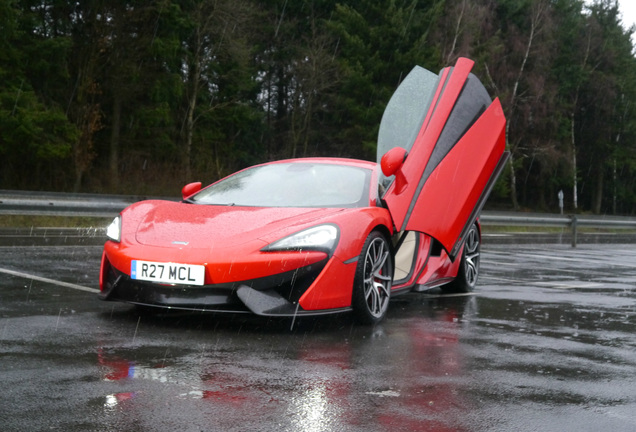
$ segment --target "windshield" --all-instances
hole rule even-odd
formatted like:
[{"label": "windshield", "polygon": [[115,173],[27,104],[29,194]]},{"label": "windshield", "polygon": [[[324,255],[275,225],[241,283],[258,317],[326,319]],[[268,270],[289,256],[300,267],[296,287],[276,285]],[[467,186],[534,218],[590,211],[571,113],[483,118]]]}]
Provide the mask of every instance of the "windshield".
[{"label": "windshield", "polygon": [[300,162],[289,162],[264,165],[250,168],[237,173],[214,184],[195,195],[189,201],[202,204],[266,207],[365,207],[369,205],[369,187],[371,171],[367,169],[337,164]]}]

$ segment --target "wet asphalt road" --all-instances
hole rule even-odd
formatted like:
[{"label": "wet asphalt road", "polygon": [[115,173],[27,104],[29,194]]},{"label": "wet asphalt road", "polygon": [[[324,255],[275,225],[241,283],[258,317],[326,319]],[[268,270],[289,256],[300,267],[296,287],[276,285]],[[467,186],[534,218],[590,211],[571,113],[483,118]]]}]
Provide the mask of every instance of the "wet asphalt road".
[{"label": "wet asphalt road", "polygon": [[636,244],[624,245],[515,245],[485,244],[482,253],[482,275],[476,295],[460,297],[415,294],[394,298],[386,321],[374,328],[355,325],[349,315],[295,321],[263,319],[246,316],[169,314],[148,316],[125,304],[99,302],[92,290],[96,290],[101,246],[46,246],[0,247],[0,431],[153,431],[158,430],[331,431],[636,431]]}]

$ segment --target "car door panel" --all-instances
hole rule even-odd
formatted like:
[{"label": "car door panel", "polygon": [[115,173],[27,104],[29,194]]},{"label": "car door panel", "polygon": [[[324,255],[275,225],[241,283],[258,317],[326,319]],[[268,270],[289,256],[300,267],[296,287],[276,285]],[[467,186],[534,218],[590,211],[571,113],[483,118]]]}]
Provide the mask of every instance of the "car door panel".
[{"label": "car door panel", "polygon": [[457,246],[463,242],[462,231],[474,222],[494,182],[491,178],[494,173],[498,174],[507,155],[503,156],[505,145],[505,120],[499,102],[495,101],[476,123],[452,148],[426,178],[421,190],[408,216],[404,229],[423,232],[437,239],[453,257],[458,253]]},{"label": "car door panel", "polygon": [[[459,59],[455,66],[443,69],[433,91],[426,89],[419,95],[413,95],[414,82],[409,82],[407,90],[398,88],[383,117],[379,135],[378,150],[384,151],[391,145],[386,142],[399,124],[399,116],[408,112],[412,118],[419,116],[421,123],[404,123],[414,131],[399,132],[401,136],[413,136],[412,143],[406,143],[408,154],[398,173],[407,181],[398,188],[390,178],[385,181],[387,189],[383,197],[392,215],[397,231],[412,230],[422,232],[437,239],[454,259],[463,240],[463,234],[474,221],[505,161],[505,118],[499,100],[492,101],[480,81],[470,72],[474,63],[467,59]],[[407,97],[418,98],[428,104],[406,103],[396,107],[392,100],[405,101],[405,90],[411,93]],[[410,81],[421,82],[421,88],[428,84],[416,76]],[[421,110],[423,113],[409,113],[411,109]]]}]

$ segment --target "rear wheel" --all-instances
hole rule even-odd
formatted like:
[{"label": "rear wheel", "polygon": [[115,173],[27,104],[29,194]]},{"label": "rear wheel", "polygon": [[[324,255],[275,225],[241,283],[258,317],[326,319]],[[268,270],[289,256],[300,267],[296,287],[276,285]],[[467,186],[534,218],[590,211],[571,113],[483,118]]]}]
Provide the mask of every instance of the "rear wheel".
[{"label": "rear wheel", "polygon": [[476,286],[479,274],[480,260],[480,236],[477,224],[473,224],[466,237],[466,238],[457,277],[451,282],[441,287],[442,291],[446,293],[465,293],[472,292]]},{"label": "rear wheel", "polygon": [[362,249],[357,265],[354,281],[352,304],[356,318],[361,322],[367,324],[374,324],[382,320],[386,314],[390,298],[393,275],[393,262],[389,244],[385,237],[379,232],[373,231],[366,240]]}]

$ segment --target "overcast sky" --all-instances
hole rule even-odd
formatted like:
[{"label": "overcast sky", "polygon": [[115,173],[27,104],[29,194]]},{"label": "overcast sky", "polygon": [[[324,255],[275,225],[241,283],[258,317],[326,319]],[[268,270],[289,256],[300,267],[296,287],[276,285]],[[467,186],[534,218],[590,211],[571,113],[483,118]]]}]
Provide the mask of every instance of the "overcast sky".
[{"label": "overcast sky", "polygon": [[620,0],[619,5],[622,15],[622,22],[624,27],[627,28],[636,23],[636,0]]},{"label": "overcast sky", "polygon": [[[627,30],[631,25],[636,24],[636,0],[619,0],[619,8],[621,12],[621,21],[623,25]],[[585,4],[592,4],[595,0],[585,0]]]}]

